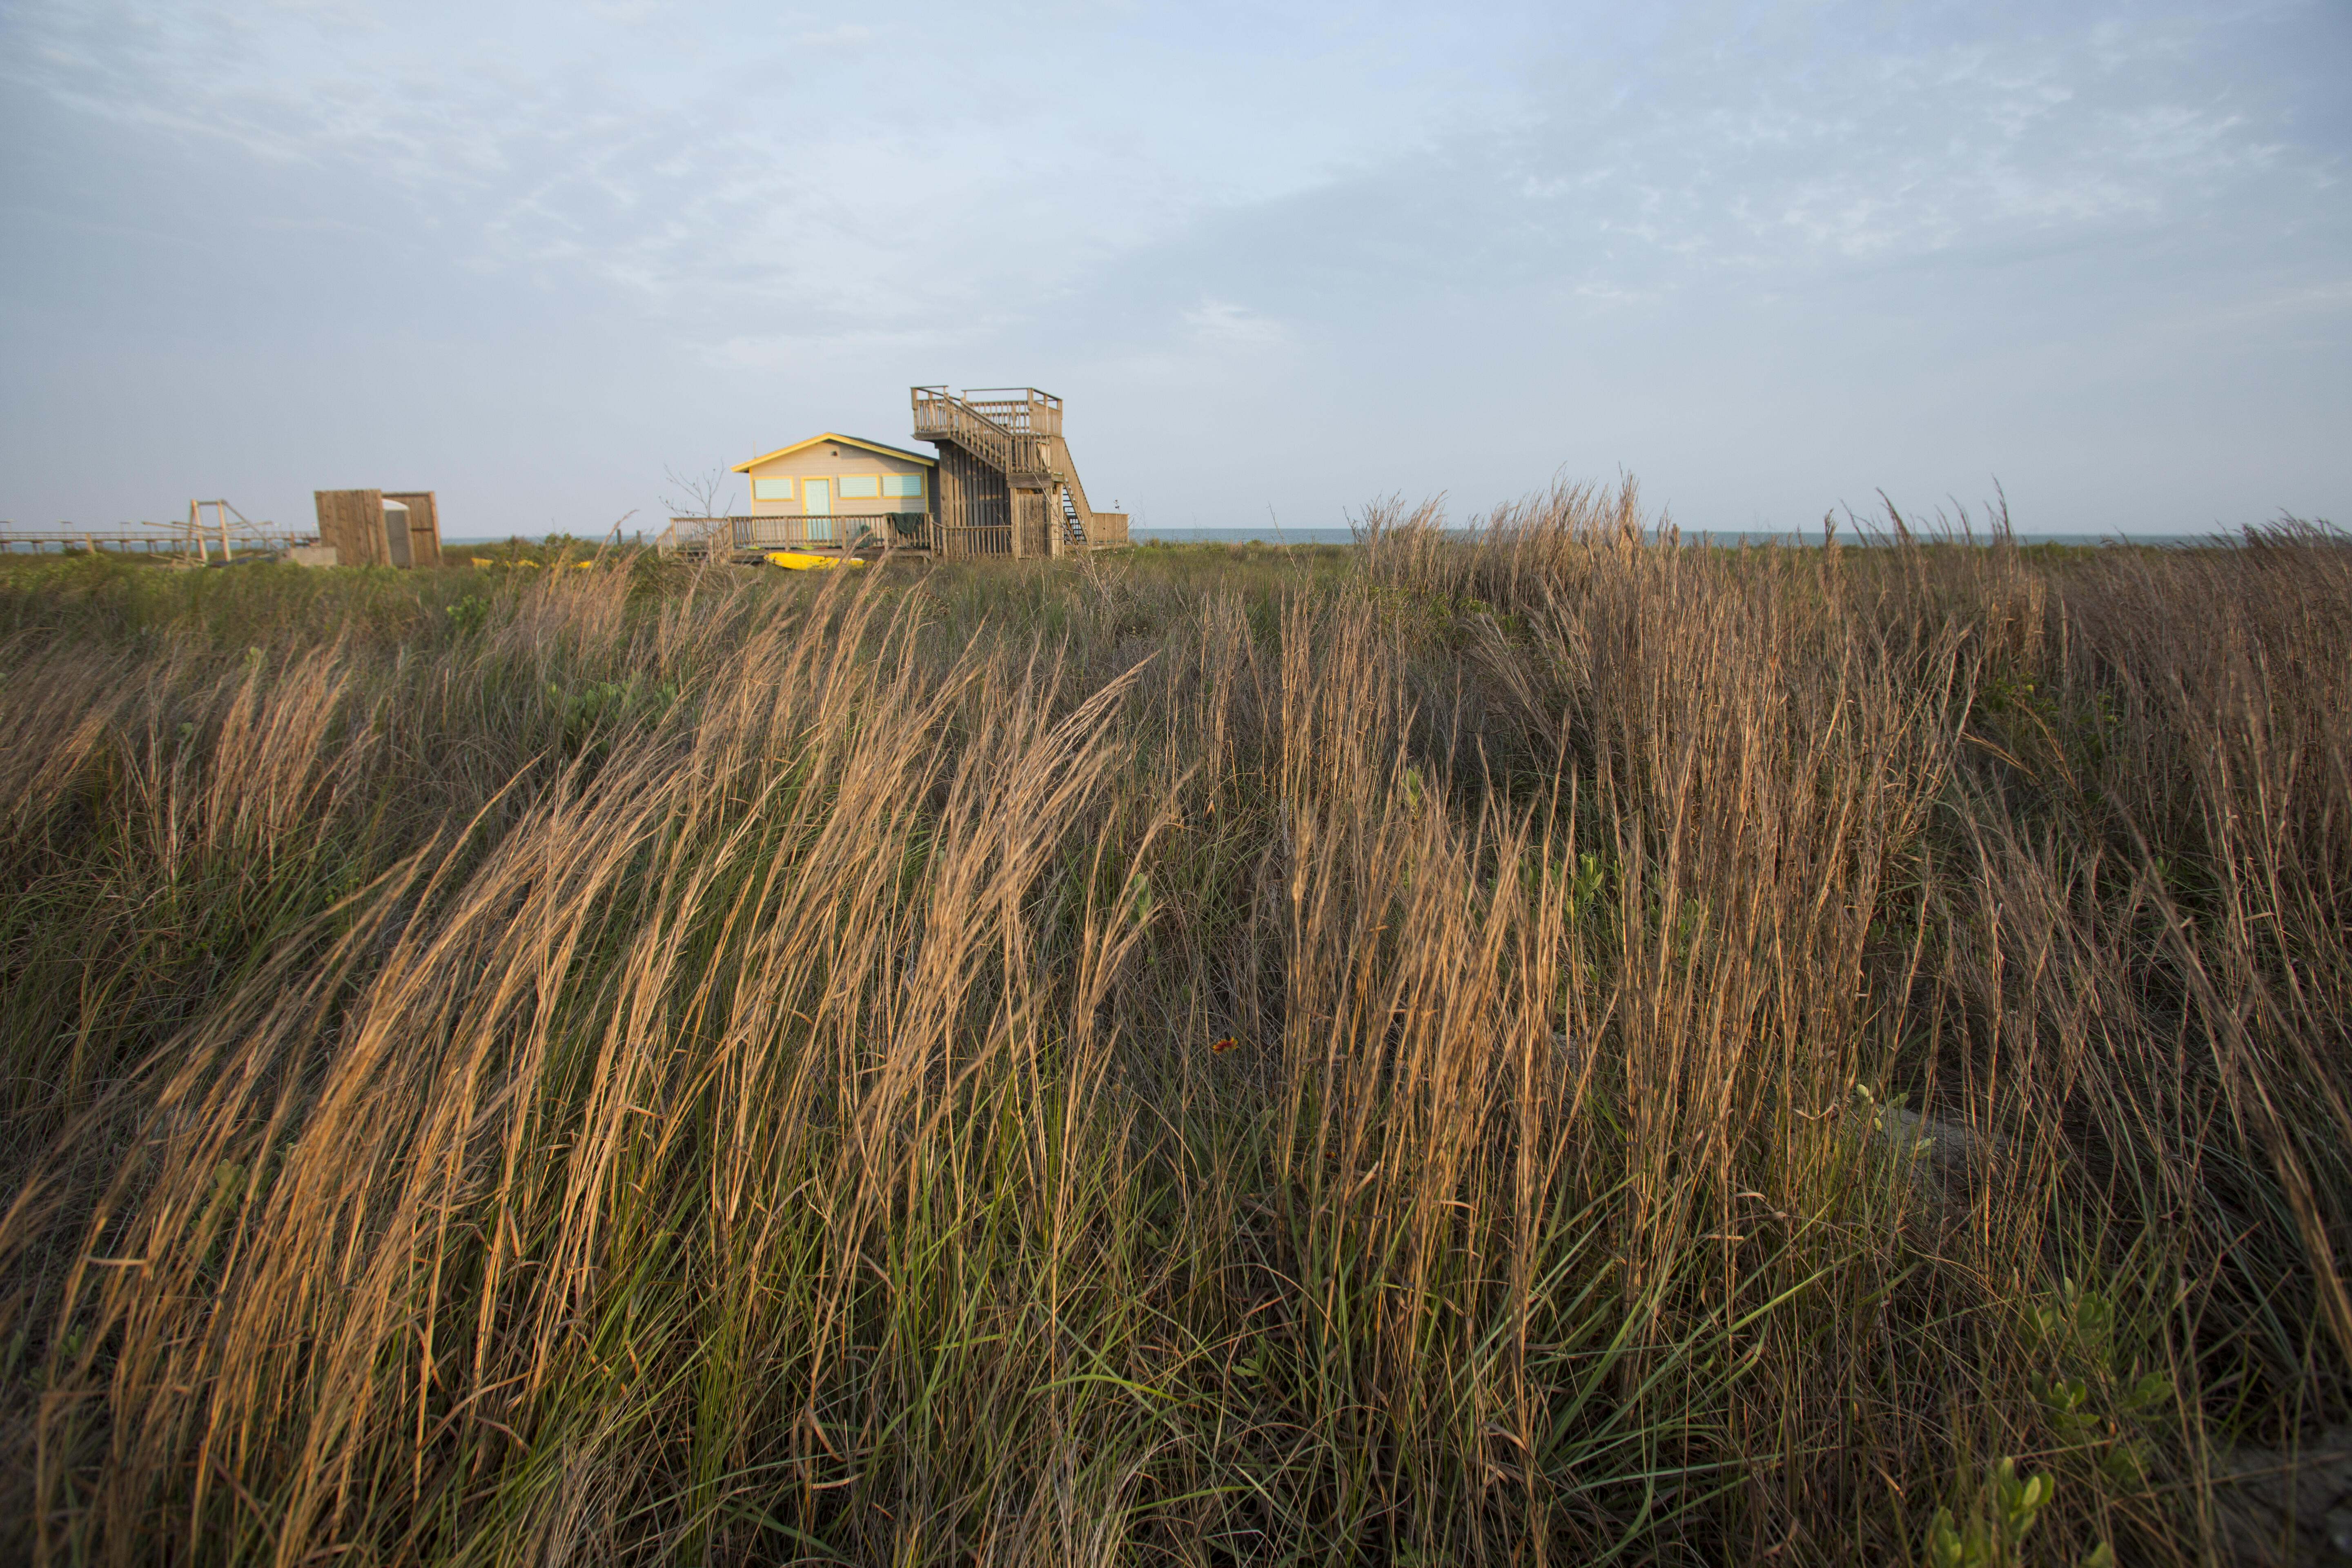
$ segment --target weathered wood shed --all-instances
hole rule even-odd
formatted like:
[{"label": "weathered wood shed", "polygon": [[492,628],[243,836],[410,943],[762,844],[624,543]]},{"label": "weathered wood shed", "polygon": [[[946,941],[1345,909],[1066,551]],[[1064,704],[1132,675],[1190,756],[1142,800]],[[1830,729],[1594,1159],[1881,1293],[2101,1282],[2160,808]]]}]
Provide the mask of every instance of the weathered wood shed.
[{"label": "weathered wood shed", "polygon": [[320,543],[336,551],[337,564],[437,567],[442,555],[435,492],[389,492],[363,489],[314,492]]}]

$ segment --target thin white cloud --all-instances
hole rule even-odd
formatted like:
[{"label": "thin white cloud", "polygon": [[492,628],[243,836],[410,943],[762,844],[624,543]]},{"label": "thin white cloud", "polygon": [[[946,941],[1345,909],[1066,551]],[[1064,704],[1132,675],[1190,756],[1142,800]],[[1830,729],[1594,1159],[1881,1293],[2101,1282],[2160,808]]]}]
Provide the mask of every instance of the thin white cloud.
[{"label": "thin white cloud", "polygon": [[1182,315],[1183,327],[1192,343],[1213,355],[1225,356],[1260,353],[1285,346],[1291,341],[1291,331],[1277,320],[1226,300],[1204,299]]},{"label": "thin white cloud", "polygon": [[2052,16],[2021,36],[1931,42],[1906,34],[1878,45],[1858,7],[1832,69],[1806,79],[1818,38],[1786,61],[1713,46],[1652,61],[1649,95],[1635,103],[1565,94],[1540,130],[1517,139],[1516,190],[1563,244],[1581,233],[1636,246],[1633,253],[1589,258],[1584,284],[1603,289],[1658,286],[1660,264],[1693,286],[1712,268],[1754,273],[1926,257],[2122,222],[2154,223],[2294,164],[2305,184],[2328,179],[2341,154],[2290,146],[2259,94],[2216,83],[2206,66],[2236,16],[2175,15],[2137,29]]},{"label": "thin white cloud", "polygon": [[[1417,88],[1388,102],[1362,101],[1343,79],[1298,75],[1288,59],[1183,47],[1137,56],[1123,31],[1169,18],[1118,10],[1076,16],[939,12],[918,25],[783,17],[756,7],[654,6],[644,0],[601,0],[583,12],[529,0],[493,38],[468,7],[404,8],[389,37],[352,35],[381,17],[354,0],[299,2],[265,25],[241,6],[129,0],[31,0],[10,23],[26,47],[0,76],[86,111],[219,142],[259,160],[316,163],[390,185],[474,268],[563,268],[625,289],[709,342],[729,341],[747,313],[786,310],[905,323],[1013,299],[1042,309],[1108,260],[1174,237],[1202,214],[1309,187],[1333,169],[1427,139],[1425,124],[1462,122],[1457,101]],[[972,93],[971,83],[1025,81],[1036,89]]]},{"label": "thin white cloud", "polygon": [[877,36],[875,28],[860,24],[843,22],[826,28],[801,33],[793,39],[794,45],[803,47],[823,47],[859,46],[874,41]]}]

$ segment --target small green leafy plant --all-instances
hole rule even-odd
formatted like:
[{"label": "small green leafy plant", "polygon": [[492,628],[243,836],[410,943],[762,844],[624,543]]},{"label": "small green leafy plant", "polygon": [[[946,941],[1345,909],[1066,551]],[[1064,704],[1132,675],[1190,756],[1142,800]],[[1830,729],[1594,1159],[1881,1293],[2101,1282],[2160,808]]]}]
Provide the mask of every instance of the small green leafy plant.
[{"label": "small green leafy plant", "polygon": [[[1932,1568],[2004,1568],[2020,1561],[2019,1549],[2055,1495],[2056,1481],[2045,1472],[2021,1479],[2013,1458],[2003,1457],[1991,1470],[1988,1509],[1964,1523],[1956,1521],[1949,1508],[1939,1507],[1928,1530],[1926,1556]],[[2112,1562],[2112,1552],[2102,1542],[2084,1568],[2106,1568]]]},{"label": "small green leafy plant", "polygon": [[2110,1298],[2067,1279],[2052,1300],[2033,1308],[2033,1326],[2055,1371],[2032,1373],[2028,1383],[2063,1448],[2088,1453],[2109,1479],[2129,1488],[2147,1484],[2155,1447],[2145,1429],[2172,1404],[2174,1384],[2166,1373],[2126,1363],[2117,1344],[2117,1312]]}]

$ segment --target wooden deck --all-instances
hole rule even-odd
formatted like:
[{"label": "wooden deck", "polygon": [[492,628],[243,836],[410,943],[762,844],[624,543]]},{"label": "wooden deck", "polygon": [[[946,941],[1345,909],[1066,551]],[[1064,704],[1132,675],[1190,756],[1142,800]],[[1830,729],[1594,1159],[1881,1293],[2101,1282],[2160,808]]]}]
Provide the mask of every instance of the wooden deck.
[{"label": "wooden deck", "polygon": [[752,562],[775,550],[867,556],[903,552],[950,559],[1051,557],[1125,547],[1129,542],[1128,514],[1093,509],[1064,439],[1062,399],[1031,387],[968,389],[959,395],[941,385],[911,388],[915,437],[940,447],[927,512],[837,510],[826,516],[782,513],[673,519],[655,542],[662,553]]},{"label": "wooden deck", "polygon": [[1013,554],[1011,527],[943,525],[922,514],[877,512],[814,518],[799,515],[732,515],[721,518],[673,518],[656,542],[659,552],[692,559],[721,555],[740,563],[755,563],[772,551],[792,551],[818,554],[871,557],[887,552],[916,553],[947,559],[971,559]]}]

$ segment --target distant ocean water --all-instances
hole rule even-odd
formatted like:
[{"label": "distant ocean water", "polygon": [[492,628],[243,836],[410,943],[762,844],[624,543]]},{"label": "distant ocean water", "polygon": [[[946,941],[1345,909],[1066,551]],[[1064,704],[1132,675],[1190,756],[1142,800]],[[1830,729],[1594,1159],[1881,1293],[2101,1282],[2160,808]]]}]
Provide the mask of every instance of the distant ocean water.
[{"label": "distant ocean water", "polygon": [[[1131,531],[1134,540],[1175,543],[1237,542],[1291,543],[1351,543],[1355,538],[1350,529],[1324,527],[1275,529],[1264,527],[1173,529],[1136,527]],[[2156,534],[2122,535],[2071,532],[2017,535],[2021,544],[2095,545],[2112,542],[2126,542],[2140,545],[2176,545],[2213,542],[2217,535]],[[1819,546],[1823,541],[1820,533],[1685,530],[1680,536],[1685,542],[1735,547],[1742,543]],[[1841,541],[1849,544],[1864,542],[1852,531],[1841,531]]]},{"label": "distant ocean water", "polygon": [[1135,541],[1176,543],[1232,542],[1298,543],[1350,543],[1354,536],[1347,527],[1314,527],[1276,529],[1264,525],[1252,527],[1189,529],[1131,527],[1130,537]]},{"label": "distant ocean water", "polygon": [[[1349,544],[1355,535],[1347,527],[1295,527],[1277,530],[1270,526],[1250,527],[1170,528],[1135,527],[1131,537],[1138,542],[1182,543]],[[2207,543],[2236,537],[2223,533],[2120,535],[2078,532],[2017,535],[2020,544],[2095,545],[2116,542],[2158,546]],[[1822,541],[1819,533],[1684,530],[1681,536],[1685,542],[1733,546],[1745,542],[1818,546]],[[444,543],[450,546],[483,546],[501,544],[519,536],[526,544],[538,544],[545,535],[527,533],[520,535],[476,536],[445,536]],[[1852,532],[1842,530],[1839,538],[1847,544],[1864,542]]]},{"label": "distant ocean water", "polygon": [[[1171,542],[1245,542],[1257,540],[1266,543],[1349,543],[1353,536],[1347,527],[1290,528],[1278,531],[1264,526],[1252,528],[1162,529],[1137,528],[1130,531],[1133,540]],[[525,544],[539,544],[547,535],[525,532],[518,535],[476,536],[444,535],[443,543],[447,546],[481,546],[503,544],[518,536]]]}]

